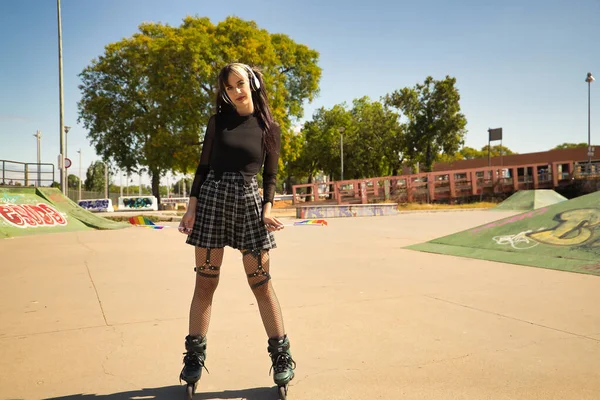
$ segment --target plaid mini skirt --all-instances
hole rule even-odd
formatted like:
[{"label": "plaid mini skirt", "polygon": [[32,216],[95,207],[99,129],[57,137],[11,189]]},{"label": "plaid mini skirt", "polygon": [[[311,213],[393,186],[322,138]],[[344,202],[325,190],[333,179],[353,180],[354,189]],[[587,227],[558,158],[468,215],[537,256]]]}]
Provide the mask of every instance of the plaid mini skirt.
[{"label": "plaid mini skirt", "polygon": [[273,233],[267,230],[262,219],[262,203],[257,181],[255,176],[248,184],[240,173],[224,172],[219,181],[215,180],[215,172],[211,170],[200,189],[197,202],[195,221],[191,232],[186,239],[186,243],[197,247],[208,248],[222,248],[227,246],[241,250],[274,249],[276,245]]}]

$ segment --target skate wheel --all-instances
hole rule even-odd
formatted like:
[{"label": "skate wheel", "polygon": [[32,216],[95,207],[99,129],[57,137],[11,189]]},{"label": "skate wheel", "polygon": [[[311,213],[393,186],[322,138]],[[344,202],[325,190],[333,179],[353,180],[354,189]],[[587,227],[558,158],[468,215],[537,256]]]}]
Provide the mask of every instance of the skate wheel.
[{"label": "skate wheel", "polygon": [[280,400],[286,400],[287,396],[287,385],[283,386],[280,386],[278,387],[279,397]]},{"label": "skate wheel", "polygon": [[197,384],[195,382],[194,384],[188,383],[186,389],[187,400],[192,400],[195,393],[196,388]]}]

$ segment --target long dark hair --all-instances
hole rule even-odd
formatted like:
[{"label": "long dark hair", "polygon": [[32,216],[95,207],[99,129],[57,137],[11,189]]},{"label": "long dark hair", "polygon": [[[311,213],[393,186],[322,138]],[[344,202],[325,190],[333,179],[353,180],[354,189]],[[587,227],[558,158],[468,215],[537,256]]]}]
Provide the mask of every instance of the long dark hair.
[{"label": "long dark hair", "polygon": [[229,76],[232,72],[240,75],[245,74],[248,78],[249,82],[254,79],[252,72],[260,84],[260,88],[254,91],[254,87],[251,83],[251,94],[255,113],[263,130],[263,143],[266,150],[269,151],[273,149],[275,142],[274,133],[275,123],[270,109],[262,73],[258,68],[239,63],[231,63],[222,68],[218,76],[218,81],[216,101],[216,105],[217,113],[222,114],[235,112],[235,107],[229,102],[225,100]]}]

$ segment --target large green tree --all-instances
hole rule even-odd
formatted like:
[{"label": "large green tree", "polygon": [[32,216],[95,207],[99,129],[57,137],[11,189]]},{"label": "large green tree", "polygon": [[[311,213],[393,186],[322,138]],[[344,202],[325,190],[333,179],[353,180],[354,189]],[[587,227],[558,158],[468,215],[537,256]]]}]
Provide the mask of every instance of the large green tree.
[{"label": "large green tree", "polygon": [[[438,157],[438,162],[451,162],[459,160],[470,160],[475,159],[488,158],[488,145],[485,145],[479,150],[466,146],[462,148],[456,153],[453,155],[443,154]],[[496,145],[491,147],[490,153],[491,157],[498,157],[502,155],[508,155],[517,154],[508,148],[504,146],[500,145]]]},{"label": "large green tree", "polygon": [[354,134],[349,136],[347,161],[348,165],[348,178],[358,178],[378,176],[398,175],[406,153],[406,138],[404,132],[404,127],[400,124],[398,116],[393,110],[378,101],[371,101],[367,96],[353,100],[353,106],[350,112],[352,116],[352,125],[351,130]]},{"label": "large green tree", "polygon": [[86,191],[103,192],[106,186],[106,177],[105,164],[101,161],[94,161],[88,168],[86,172],[86,178],[84,182],[84,187]]},{"label": "large green tree", "polygon": [[489,145],[484,145],[486,146],[483,146],[480,152],[481,156],[477,158],[487,158],[488,156],[488,151],[491,157],[500,157],[501,155],[505,156],[508,155],[517,154],[508,148],[502,145],[495,145],[490,147]]},{"label": "large green tree", "polygon": [[182,196],[185,191],[185,195],[189,195],[191,188],[193,184],[193,180],[190,178],[181,178],[172,184],[170,189],[172,193],[174,193],[178,195],[178,196]]},{"label": "large green tree", "polygon": [[420,162],[426,171],[431,171],[433,164],[441,154],[454,155],[463,144],[466,131],[466,118],[460,111],[460,96],[456,86],[456,79],[447,75],[444,80],[435,80],[429,75],[422,84],[418,84],[413,88],[404,88],[393,92],[385,97],[385,104],[398,110],[407,121],[405,125],[406,155],[407,160],[412,163]]},{"label": "large green tree", "polygon": [[586,143],[563,143],[559,145],[550,150],[570,149],[575,148],[582,148],[588,147],[588,144]]},{"label": "large green tree", "polygon": [[69,174],[67,178],[68,186],[68,188],[73,189],[77,189],[79,186],[79,177],[73,174]]},{"label": "large green tree", "polygon": [[352,134],[351,127],[352,123],[350,114],[343,105],[337,105],[330,109],[322,107],[314,112],[312,120],[306,122],[297,138],[295,143],[298,148],[298,156],[292,163],[290,169],[294,175],[303,175],[308,177],[308,183],[312,182],[314,175],[320,171],[339,180],[341,168],[341,135],[343,134],[347,144],[349,134]]},{"label": "large green tree", "polygon": [[284,34],[272,34],[253,23],[232,16],[215,25],[208,18],[186,17],[178,28],[153,22],[140,24],[138,33],[106,46],[104,54],[95,59],[80,73],[82,98],[79,104],[79,120],[89,131],[89,136],[99,155],[114,162],[115,166],[130,172],[135,172],[145,165],[151,177],[153,194],[160,198],[159,187],[160,177],[168,171],[187,173],[194,171],[198,161],[205,127],[211,114],[215,112],[216,79],[220,69],[228,62],[241,62],[259,67],[263,73],[274,117],[282,128],[281,170],[284,174],[285,158],[294,156],[292,152],[290,128],[294,119],[302,118],[304,101],[312,101],[317,92],[322,69],[317,64],[319,54],[306,46],[295,42]]},{"label": "large green tree", "polygon": [[482,158],[486,156],[487,155],[484,155],[482,151],[471,147],[465,146],[459,152],[455,154],[461,158],[457,158],[459,159],[464,159],[466,160]]},{"label": "large green tree", "polygon": [[292,164],[292,170],[308,175],[309,183],[316,172],[321,171],[335,179],[341,179],[342,141],[344,160],[344,179],[350,179],[397,174],[401,167],[405,148],[403,129],[398,120],[397,114],[379,102],[370,100],[367,96],[354,100],[350,109],[344,104],[338,104],[330,109],[320,108],[313,115],[312,120],[306,122],[297,140],[301,148],[299,157]]}]

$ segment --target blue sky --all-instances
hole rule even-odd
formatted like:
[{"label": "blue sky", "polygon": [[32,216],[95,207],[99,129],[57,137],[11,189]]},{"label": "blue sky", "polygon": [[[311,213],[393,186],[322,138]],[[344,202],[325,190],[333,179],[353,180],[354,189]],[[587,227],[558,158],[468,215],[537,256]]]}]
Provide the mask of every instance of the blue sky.
[{"label": "blue sky", "polygon": [[[587,142],[587,72],[592,72],[598,80],[592,84],[592,142],[600,143],[600,0],[559,1],[389,0],[357,2],[330,0],[289,1],[285,0],[228,1],[180,0],[108,0],[98,1],[62,0],[65,124],[73,127],[68,135],[68,153],[73,162],[73,172],[77,175],[79,164],[77,150],[82,149],[84,170],[96,156],[86,137],[86,131],[77,124],[77,102],[80,98],[78,75],[93,58],[102,54],[105,45],[133,35],[141,22],[152,21],[178,25],[186,15],[208,16],[215,24],[230,15],[252,20],[272,33],[279,32],[320,52],[319,64],[323,69],[319,97],[305,107],[305,119],[310,119],[314,110],[322,106],[328,107],[366,95],[375,100],[402,87],[413,86],[429,75],[441,80],[445,75],[455,76],[461,96],[461,107],[468,120],[466,145],[479,148],[487,144],[487,128],[504,127],[504,145],[520,153],[546,150],[562,142]],[[0,0],[1,57],[0,62],[0,159],[36,162],[35,131],[42,130],[42,161],[55,163],[59,150],[59,107],[56,0]]]}]

